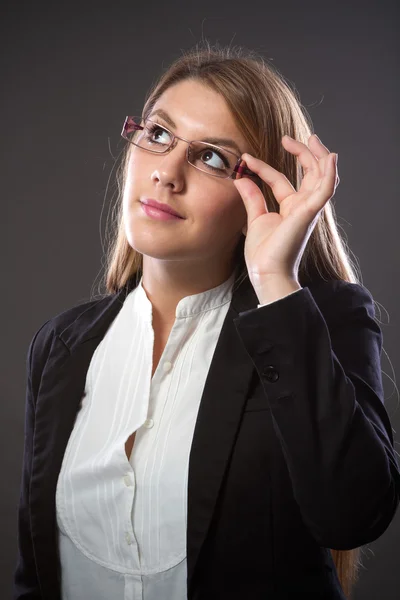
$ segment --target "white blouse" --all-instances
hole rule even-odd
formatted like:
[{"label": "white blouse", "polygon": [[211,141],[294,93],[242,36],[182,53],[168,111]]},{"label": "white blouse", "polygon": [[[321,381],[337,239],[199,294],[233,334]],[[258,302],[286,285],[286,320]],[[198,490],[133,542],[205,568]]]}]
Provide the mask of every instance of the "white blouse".
[{"label": "white blouse", "polygon": [[[152,307],[141,282],[127,296],[122,307],[93,354],[87,374],[84,394],[64,456],[56,491],[56,511],[61,569],[61,588],[63,600],[161,600],[166,599],[187,600],[186,541],[187,515],[187,486],[189,455],[199,406],[206,378],[222,326],[230,304],[235,276],[234,272],[229,279],[217,287],[182,299],[177,305],[175,322],[156,370],[151,379],[154,336],[152,325]],[[137,432],[131,456],[128,461],[124,444],[133,431]]]}]

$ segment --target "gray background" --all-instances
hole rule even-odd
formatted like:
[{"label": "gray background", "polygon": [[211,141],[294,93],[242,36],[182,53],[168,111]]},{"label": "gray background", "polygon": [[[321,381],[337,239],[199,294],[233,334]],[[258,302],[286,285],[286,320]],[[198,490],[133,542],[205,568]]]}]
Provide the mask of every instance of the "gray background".
[{"label": "gray background", "polygon": [[[30,2],[2,3],[0,19],[1,115],[1,207],[2,281],[0,447],[2,481],[0,557],[0,598],[9,598],[16,557],[16,514],[22,463],[27,348],[35,331],[48,318],[90,297],[102,269],[102,243],[108,208],[115,192],[115,160],[124,143],[120,134],[125,115],[141,113],[145,92],[170,61],[203,37],[212,42],[243,45],[261,51],[296,87],[313,120],[316,132],[331,151],[338,152],[341,182],[334,199],[340,223],[361,266],[364,283],[380,306],[385,353],[382,357],[386,405],[397,433],[400,417],[398,394],[392,379],[399,366],[399,314],[398,305],[399,241],[398,204],[399,118],[399,22],[396,1],[350,2],[214,2],[209,4],[203,2],[179,3],[89,2],[77,4]],[[364,549],[364,566],[354,599],[393,600],[398,597],[400,580],[400,511],[384,535]]]}]

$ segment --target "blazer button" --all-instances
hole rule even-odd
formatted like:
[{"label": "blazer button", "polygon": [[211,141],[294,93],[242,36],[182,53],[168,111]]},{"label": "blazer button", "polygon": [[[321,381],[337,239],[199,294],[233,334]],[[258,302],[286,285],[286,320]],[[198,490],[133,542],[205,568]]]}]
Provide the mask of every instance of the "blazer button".
[{"label": "blazer button", "polygon": [[269,364],[263,372],[263,374],[269,382],[276,382],[279,378],[279,374],[275,367]]}]

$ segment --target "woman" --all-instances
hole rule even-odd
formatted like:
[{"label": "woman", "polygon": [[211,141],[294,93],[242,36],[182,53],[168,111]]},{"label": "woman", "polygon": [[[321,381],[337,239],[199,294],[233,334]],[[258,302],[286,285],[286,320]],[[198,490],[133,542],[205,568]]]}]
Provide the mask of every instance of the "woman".
[{"label": "woman", "polygon": [[399,502],[400,479],[389,418],[384,406],[380,359],[383,335],[375,319],[373,297],[358,281],[338,230],[331,201],[339,181],[335,157],[311,131],[311,125],[297,98],[281,76],[252,51],[207,46],[187,52],[170,66],[148,94],[141,117],[127,117],[121,134],[128,141],[122,163],[117,231],[109,253],[106,277],[107,294],[70,309],[44,323],[29,347],[25,450],[19,514],[19,560],[15,576],[15,599],[72,600],[130,598],[148,600],[298,599],[338,600],[348,597],[357,574],[359,547],[380,537],[392,521]]}]

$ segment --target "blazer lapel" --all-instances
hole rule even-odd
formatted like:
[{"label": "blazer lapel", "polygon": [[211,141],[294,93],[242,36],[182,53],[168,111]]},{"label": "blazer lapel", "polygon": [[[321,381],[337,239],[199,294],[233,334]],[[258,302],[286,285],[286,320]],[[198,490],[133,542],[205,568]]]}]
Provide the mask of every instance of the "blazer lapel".
[{"label": "blazer lapel", "polygon": [[189,459],[188,490],[187,555],[187,581],[189,598],[194,580],[196,566],[209,529],[216,503],[238,429],[248,390],[255,368],[240,339],[235,323],[241,313],[257,307],[259,301],[249,280],[247,278],[234,293],[230,307],[223,324],[207,377],[198,413]]}]

